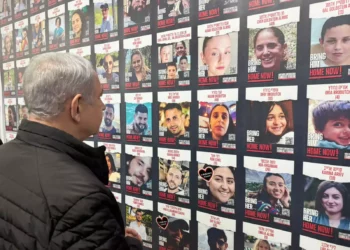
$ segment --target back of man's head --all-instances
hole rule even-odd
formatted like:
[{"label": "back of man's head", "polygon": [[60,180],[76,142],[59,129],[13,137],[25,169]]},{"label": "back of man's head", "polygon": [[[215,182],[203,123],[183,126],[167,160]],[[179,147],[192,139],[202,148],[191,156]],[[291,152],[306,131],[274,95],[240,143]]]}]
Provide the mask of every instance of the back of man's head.
[{"label": "back of man's head", "polygon": [[44,120],[48,120],[56,117],[65,110],[65,106],[66,102],[78,94],[81,94],[86,101],[91,103],[93,101],[94,87],[94,76],[95,72],[90,62],[83,58],[73,54],[65,53],[46,53],[32,58],[30,63],[25,71],[23,78],[23,86],[24,98],[30,114],[34,115],[39,119]]}]

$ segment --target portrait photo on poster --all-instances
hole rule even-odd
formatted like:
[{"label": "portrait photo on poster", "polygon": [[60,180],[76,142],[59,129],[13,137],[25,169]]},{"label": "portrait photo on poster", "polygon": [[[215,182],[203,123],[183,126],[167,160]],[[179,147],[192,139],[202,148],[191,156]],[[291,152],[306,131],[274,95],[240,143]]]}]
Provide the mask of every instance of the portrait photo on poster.
[{"label": "portrait photo on poster", "polygon": [[46,21],[45,12],[41,12],[40,14],[34,15],[30,17],[31,31],[32,29],[31,40],[31,48],[32,55],[37,54],[44,52],[46,52]]},{"label": "portrait photo on poster", "polygon": [[238,18],[200,25],[198,27],[198,85],[203,86],[213,85],[226,86],[237,82],[238,66],[238,37],[240,26],[240,19]]},{"label": "portrait photo on poster", "polygon": [[312,234],[325,236],[331,239],[338,239],[337,244],[348,244],[348,240],[350,236],[350,210],[349,206],[350,196],[350,169],[347,167],[338,166],[334,165],[305,162],[303,164],[304,186],[304,201],[303,224],[303,230]]},{"label": "portrait photo on poster", "polygon": [[131,142],[141,142],[152,143],[152,109],[153,97],[152,92],[148,92],[144,93],[125,93],[126,111],[126,141]]},{"label": "portrait photo on poster", "polygon": [[118,1],[122,0],[94,0],[94,27],[95,41],[99,41],[106,40],[110,38],[118,37]]},{"label": "portrait photo on poster", "polygon": [[198,207],[209,210],[212,212],[216,212],[220,215],[235,214],[235,195],[236,187],[235,183],[236,159],[236,155],[231,155],[198,151],[197,150],[198,172],[197,184],[198,188]]},{"label": "portrait photo on poster", "polygon": [[276,86],[274,87],[255,87],[246,89],[246,130],[247,134],[246,141],[246,150],[249,152],[274,153],[283,154],[294,154],[294,113],[298,92],[298,86]]},{"label": "portrait photo on poster", "polygon": [[291,250],[291,233],[273,228],[263,226],[249,223],[243,221],[244,243],[244,250]]},{"label": "portrait photo on poster", "polygon": [[204,213],[197,210],[198,232],[198,250],[211,250],[215,249],[224,250],[234,250],[234,234],[236,230],[236,221],[232,219],[228,219],[211,214]]},{"label": "portrait photo on poster", "polygon": [[191,95],[191,91],[175,91],[173,92],[158,92],[159,116],[159,143],[169,145],[190,145],[190,115]]},{"label": "portrait photo on poster", "polygon": [[348,247],[339,245],[325,241],[319,240],[301,235],[300,238],[300,244],[301,250],[320,250],[327,249],[344,250],[348,250]]},{"label": "portrait photo on poster", "polygon": [[138,233],[142,240],[143,249],[153,249],[152,240],[153,230],[152,226],[153,222],[153,201],[134,197],[126,195],[125,197],[126,209],[126,219],[125,223],[127,228],[133,229]]},{"label": "portrait photo on poster", "polygon": [[89,14],[90,5],[89,4],[89,0],[75,0],[68,2],[69,22],[69,41],[70,39],[69,46],[81,45],[90,42],[90,22],[91,22]]},{"label": "portrait photo on poster", "polygon": [[54,50],[62,48],[66,46],[65,26],[66,28],[65,21],[65,5],[63,4],[61,5],[53,8],[49,10],[48,11],[48,19],[49,19],[48,23],[49,29],[49,50]]},{"label": "portrait photo on poster", "polygon": [[350,88],[350,84],[346,83],[342,84],[307,85],[308,110],[308,126],[307,157],[329,159],[335,160],[340,159],[350,160]]},{"label": "portrait photo on poster", "polygon": [[114,41],[116,42],[112,42],[101,44],[95,44],[96,66],[98,77],[102,86],[104,90],[119,90],[120,87],[119,82],[119,41]]},{"label": "portrait photo on poster", "polygon": [[13,11],[14,13],[14,19],[17,20],[21,19],[22,18],[27,16],[28,14],[28,2],[29,4],[30,0],[15,0],[13,1],[14,7]]},{"label": "portrait photo on poster", "polygon": [[176,249],[183,250],[190,250],[191,241],[190,236],[190,228],[191,210],[186,208],[166,204],[158,202],[158,215],[156,218],[156,222],[159,228],[156,233],[159,240],[157,249],[162,250]]},{"label": "portrait photo on poster", "polygon": [[18,127],[19,127],[22,121],[28,119],[29,115],[29,111],[27,105],[26,106],[23,96],[22,98],[18,98],[17,101],[18,118]]},{"label": "portrait photo on poster", "polygon": [[15,66],[14,61],[10,61],[3,64],[2,65],[2,70],[3,79],[2,84],[3,82],[3,88],[4,92],[3,93],[4,97],[11,96],[15,96],[16,94],[16,83],[15,70]]},{"label": "portrait photo on poster", "polygon": [[350,75],[350,7],[347,2],[339,2],[334,0],[333,0],[310,4],[309,18],[311,19],[311,27],[310,31],[311,35],[310,46],[310,70],[309,79],[335,78],[339,78]]},{"label": "portrait photo on poster", "polygon": [[37,13],[45,8],[45,0],[28,0],[26,1],[30,1],[30,14],[32,15],[37,14]]},{"label": "portrait photo on poster", "polygon": [[16,61],[16,65],[17,83],[17,95],[19,96],[23,96],[23,78],[24,72],[26,68],[29,64],[30,59],[28,58],[24,58],[26,59],[21,59]]},{"label": "portrait photo on poster", "polygon": [[126,192],[131,194],[135,194],[142,195],[148,197],[152,196],[152,163],[153,151],[152,147],[131,145],[125,145],[125,157],[126,179]]},{"label": "portrait photo on poster", "polygon": [[69,53],[75,54],[85,58],[86,59],[91,62],[91,47],[89,46],[83,46],[85,47],[71,48],[69,49]]},{"label": "portrait photo on poster", "polygon": [[113,192],[113,190],[120,191],[121,189],[121,144],[111,143],[102,142],[98,142],[98,147],[102,146],[106,146],[105,156],[108,168],[108,172],[109,180],[108,186]]},{"label": "portrait photo on poster", "polygon": [[292,202],[292,177],[294,173],[294,163],[293,161],[245,156],[244,158],[245,176],[245,218],[258,221],[265,224],[290,226],[290,221]]},{"label": "portrait photo on poster", "polygon": [[191,1],[189,0],[158,0],[158,14],[157,12],[158,18],[158,28],[164,28],[168,29],[173,27],[179,24],[188,23],[190,20],[190,9]]},{"label": "portrait photo on poster", "polygon": [[5,25],[11,22],[12,20],[12,0],[3,0],[1,1],[0,2],[0,26]]},{"label": "portrait photo on poster", "polygon": [[12,24],[0,28],[2,29],[1,30],[2,48],[2,60],[5,61],[10,60],[14,58],[14,47],[13,38],[14,34],[13,32],[13,28]]},{"label": "portrait photo on poster", "polygon": [[198,90],[197,96],[199,104],[198,117],[199,121],[198,134],[198,143],[199,147],[208,148],[220,148],[233,150],[236,149],[236,137],[237,111],[238,89],[214,89],[210,90]]},{"label": "portrait photo on poster", "polygon": [[29,26],[28,19],[24,19],[14,23],[15,33],[15,38],[16,58],[18,59],[29,55],[29,38],[28,40],[29,32]]},{"label": "portrait photo on poster", "polygon": [[165,200],[169,202],[176,202],[184,204],[190,204],[190,173],[191,151],[187,150],[172,149],[166,148],[158,148],[159,168],[159,199]]},{"label": "portrait photo on poster", "polygon": [[17,113],[17,109],[16,98],[4,98],[4,104],[5,122],[5,127],[6,131],[17,131],[18,121]]},{"label": "portrait photo on poster", "polygon": [[238,4],[239,0],[229,0],[225,1],[221,0],[198,0],[198,20],[217,19],[226,18],[226,15],[231,14],[238,12]]},{"label": "portrait photo on poster", "polygon": [[152,69],[151,61],[152,55],[151,51],[152,41],[152,34],[144,36],[126,39],[124,41],[125,70],[125,90],[131,90],[145,88],[151,88],[152,84],[151,79],[151,67]]},{"label": "portrait photo on poster", "polygon": [[191,28],[185,28],[172,31],[157,33],[158,69],[158,88],[163,88],[190,86],[191,55],[190,48],[190,43],[192,36]]},{"label": "portrait photo on poster", "polygon": [[297,37],[297,29],[300,13],[300,7],[290,8],[248,16],[248,20],[249,38],[248,42],[249,46],[248,57],[248,82],[272,82],[276,80],[292,80],[296,78]]},{"label": "portrait photo on poster", "polygon": [[[151,26],[150,22],[151,6],[151,0],[140,1],[138,0],[123,0],[124,20],[124,36],[126,36],[150,30]],[[155,11],[157,10],[152,10]]]},{"label": "portrait photo on poster", "polygon": [[105,110],[103,112],[103,117],[98,135],[98,138],[104,140],[120,140],[121,138],[121,132],[120,125],[121,127],[120,114],[120,109],[121,95],[115,93],[111,94],[107,93],[103,94],[101,98],[105,106]]}]

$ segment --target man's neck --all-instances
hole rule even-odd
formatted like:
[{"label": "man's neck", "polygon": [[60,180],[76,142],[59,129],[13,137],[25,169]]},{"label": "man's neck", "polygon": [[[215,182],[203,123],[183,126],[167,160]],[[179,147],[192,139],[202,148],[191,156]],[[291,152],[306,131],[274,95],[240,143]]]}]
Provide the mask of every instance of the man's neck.
[{"label": "man's neck", "polygon": [[[86,139],[86,138],[82,136],[79,132],[71,126],[67,126],[68,122],[63,121],[63,118],[57,117],[59,118],[53,119],[44,120],[32,114],[30,114],[28,118],[28,120],[34,122],[39,123],[46,126],[58,129],[59,130],[63,131],[71,135],[80,141],[82,141]],[[61,122],[58,120],[62,120],[62,122]]]},{"label": "man's neck", "polygon": [[106,130],[111,131],[113,128],[112,124],[111,126],[106,126]]}]

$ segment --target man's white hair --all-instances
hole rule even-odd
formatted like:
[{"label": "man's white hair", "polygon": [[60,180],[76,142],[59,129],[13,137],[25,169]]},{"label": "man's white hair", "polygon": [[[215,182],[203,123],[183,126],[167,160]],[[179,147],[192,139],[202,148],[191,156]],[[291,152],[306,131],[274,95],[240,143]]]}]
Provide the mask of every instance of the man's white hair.
[{"label": "man's white hair", "polygon": [[45,119],[54,118],[64,111],[66,101],[78,94],[82,94],[82,96],[88,103],[92,103],[94,91],[94,77],[95,71],[90,62],[82,57],[73,54],[65,53],[55,53],[51,52],[36,56],[32,58],[23,76],[23,85],[24,99],[30,113],[35,115],[40,118]]}]

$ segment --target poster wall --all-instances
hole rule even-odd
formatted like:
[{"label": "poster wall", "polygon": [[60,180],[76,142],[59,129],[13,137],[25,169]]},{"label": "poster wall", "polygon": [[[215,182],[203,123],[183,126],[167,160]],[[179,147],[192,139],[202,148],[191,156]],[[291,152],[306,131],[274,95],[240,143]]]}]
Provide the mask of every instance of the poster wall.
[{"label": "poster wall", "polygon": [[26,104],[25,71],[36,55],[48,53],[72,53],[88,60],[96,72],[102,92],[99,98],[104,105],[98,131],[84,141],[86,147],[105,147],[105,154],[100,156],[108,172],[108,182],[106,186],[112,193],[120,207],[126,227],[134,228],[141,236],[144,249],[259,250],[263,249],[342,250],[349,248],[350,236],[350,174],[350,0],[104,0],[0,0],[0,73],[1,77],[0,136],[2,141],[9,142],[21,133],[21,123],[30,117],[30,105]]}]

